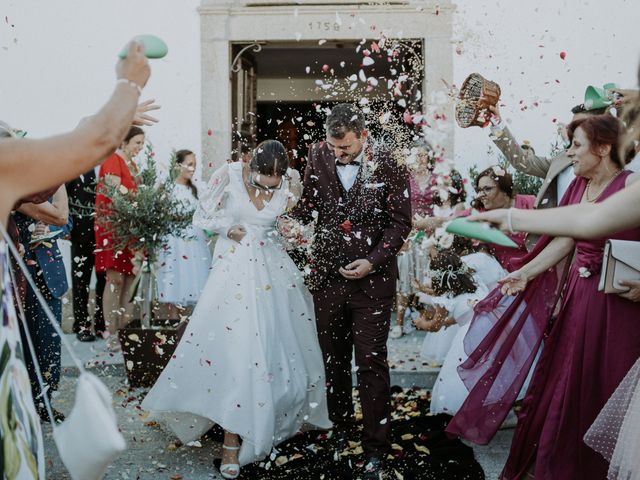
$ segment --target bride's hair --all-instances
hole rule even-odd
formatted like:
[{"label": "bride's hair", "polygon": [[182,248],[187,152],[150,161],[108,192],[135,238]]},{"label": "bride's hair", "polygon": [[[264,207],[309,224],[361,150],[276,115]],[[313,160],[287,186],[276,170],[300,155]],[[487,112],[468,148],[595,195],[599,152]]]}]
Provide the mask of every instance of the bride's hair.
[{"label": "bride's hair", "polygon": [[249,166],[251,170],[263,175],[275,175],[282,176],[286,174],[289,163],[289,159],[285,148],[282,143],[276,140],[265,140],[258,145],[254,151],[254,154]]}]

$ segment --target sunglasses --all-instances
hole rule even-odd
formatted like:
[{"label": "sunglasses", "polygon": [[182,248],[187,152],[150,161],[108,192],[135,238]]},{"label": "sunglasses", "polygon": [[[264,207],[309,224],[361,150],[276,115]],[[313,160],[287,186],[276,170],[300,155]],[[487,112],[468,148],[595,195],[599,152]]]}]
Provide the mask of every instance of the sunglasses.
[{"label": "sunglasses", "polygon": [[268,192],[272,192],[281,189],[284,180],[284,176],[280,177],[280,182],[275,186],[266,186],[261,184],[256,181],[256,177],[258,177],[261,175],[251,170],[249,177],[249,184],[254,188],[261,191]]}]

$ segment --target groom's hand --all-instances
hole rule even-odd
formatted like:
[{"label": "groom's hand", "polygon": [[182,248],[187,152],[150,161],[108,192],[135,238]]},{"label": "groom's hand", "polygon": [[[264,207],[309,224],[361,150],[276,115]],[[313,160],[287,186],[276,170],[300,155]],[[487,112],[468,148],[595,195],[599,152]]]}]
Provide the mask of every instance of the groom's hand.
[{"label": "groom's hand", "polygon": [[368,260],[364,259],[358,259],[342,268],[339,269],[339,273],[344,277],[348,279],[354,280],[363,278],[369,274],[373,269],[373,265]]}]

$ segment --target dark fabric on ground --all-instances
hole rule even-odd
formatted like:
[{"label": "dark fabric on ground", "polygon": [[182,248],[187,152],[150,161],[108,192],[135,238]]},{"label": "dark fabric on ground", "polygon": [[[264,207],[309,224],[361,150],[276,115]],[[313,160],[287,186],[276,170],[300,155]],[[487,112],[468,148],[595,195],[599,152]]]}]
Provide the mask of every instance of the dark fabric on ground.
[{"label": "dark fabric on ground", "polygon": [[[429,415],[429,394],[423,390],[405,390],[393,388],[392,438],[393,452],[386,460],[385,468],[386,478],[392,480],[481,480],[485,478],[483,470],[475,458],[472,449],[460,441],[447,438],[443,431],[451,417],[443,414],[433,416]],[[357,480],[362,472],[365,460],[359,440],[361,432],[353,432],[349,448],[339,455],[334,452],[333,444],[326,432],[306,431],[279,445],[268,459],[243,467],[239,479],[250,480]],[[359,410],[357,401],[356,412],[357,417]],[[219,459],[216,464],[219,468]]]}]

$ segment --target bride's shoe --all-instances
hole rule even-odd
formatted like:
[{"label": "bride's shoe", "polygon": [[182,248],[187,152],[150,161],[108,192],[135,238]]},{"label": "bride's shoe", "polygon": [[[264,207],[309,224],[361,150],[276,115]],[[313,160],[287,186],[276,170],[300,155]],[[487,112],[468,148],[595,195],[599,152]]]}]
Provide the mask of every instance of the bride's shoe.
[{"label": "bride's shoe", "polygon": [[[235,479],[239,476],[240,472],[240,466],[237,462],[232,464],[220,464],[220,472],[223,478],[228,479]],[[233,447],[227,446],[223,444],[221,448],[232,451],[236,451],[240,450],[240,447]]]}]

